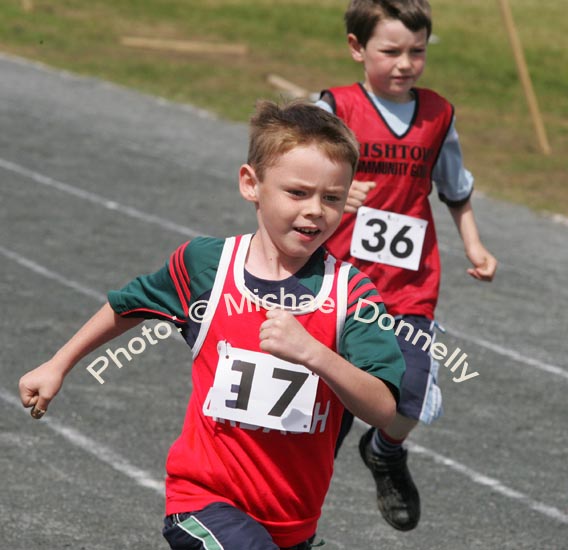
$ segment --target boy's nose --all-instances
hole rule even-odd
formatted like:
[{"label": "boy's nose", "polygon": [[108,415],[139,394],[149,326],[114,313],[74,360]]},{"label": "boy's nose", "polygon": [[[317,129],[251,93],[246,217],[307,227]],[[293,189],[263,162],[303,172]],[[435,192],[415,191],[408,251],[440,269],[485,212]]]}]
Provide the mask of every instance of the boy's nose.
[{"label": "boy's nose", "polygon": [[321,217],[323,213],[322,205],[320,199],[315,197],[306,204],[306,210],[305,215],[314,218]]},{"label": "boy's nose", "polygon": [[403,52],[398,59],[398,65],[399,69],[408,69],[412,67],[411,59],[409,54],[404,53]]}]

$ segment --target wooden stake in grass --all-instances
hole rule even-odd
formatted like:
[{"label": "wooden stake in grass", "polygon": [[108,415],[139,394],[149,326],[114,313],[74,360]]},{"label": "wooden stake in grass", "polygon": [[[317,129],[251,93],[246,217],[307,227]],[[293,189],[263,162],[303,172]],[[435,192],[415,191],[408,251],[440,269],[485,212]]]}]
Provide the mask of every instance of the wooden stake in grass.
[{"label": "wooden stake in grass", "polygon": [[25,12],[29,12],[33,11],[34,6],[33,5],[33,1],[31,0],[21,0],[21,6],[23,11]]},{"label": "wooden stake in grass", "polygon": [[273,86],[282,92],[290,99],[306,98],[310,95],[308,91],[293,83],[277,75],[273,74],[269,74],[267,77],[268,82]]},{"label": "wooden stake in grass", "polygon": [[527,101],[541,150],[547,156],[551,154],[551,150],[541,115],[536,97],[526,63],[521,43],[517,33],[512,14],[508,0],[499,0],[501,10],[506,26],[513,51],[519,75]]},{"label": "wooden stake in grass", "polygon": [[248,51],[247,46],[240,44],[228,44],[191,41],[172,40],[136,37],[121,37],[121,44],[127,46],[163,51],[182,53],[199,54],[238,55],[245,55]]}]

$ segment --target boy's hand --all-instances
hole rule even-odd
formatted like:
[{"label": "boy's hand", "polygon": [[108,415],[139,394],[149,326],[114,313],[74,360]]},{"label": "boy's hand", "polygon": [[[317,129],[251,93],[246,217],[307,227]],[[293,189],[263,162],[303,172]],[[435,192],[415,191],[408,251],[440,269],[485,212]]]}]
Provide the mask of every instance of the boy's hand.
[{"label": "boy's hand", "polygon": [[491,282],[494,277],[498,263],[495,257],[480,243],[477,244],[466,249],[466,254],[471,263],[473,264],[474,268],[469,268],[467,271],[471,276],[481,281]]},{"label": "boy's hand", "polygon": [[362,206],[369,191],[377,186],[375,181],[363,181],[353,180],[349,190],[349,192],[344,210],[345,213],[356,213],[358,208]]},{"label": "boy's hand", "polygon": [[22,376],[19,382],[19,390],[22,403],[25,408],[33,407],[31,413],[33,417],[37,419],[41,418],[46,411],[50,402],[55,396],[61,388],[63,381],[63,376],[50,360],[35,369]]},{"label": "boy's hand", "polygon": [[290,312],[280,309],[276,309],[267,312],[266,321],[260,326],[260,348],[264,351],[271,354],[280,359],[294,363],[305,364],[313,355],[321,344],[307,332],[304,328]]}]

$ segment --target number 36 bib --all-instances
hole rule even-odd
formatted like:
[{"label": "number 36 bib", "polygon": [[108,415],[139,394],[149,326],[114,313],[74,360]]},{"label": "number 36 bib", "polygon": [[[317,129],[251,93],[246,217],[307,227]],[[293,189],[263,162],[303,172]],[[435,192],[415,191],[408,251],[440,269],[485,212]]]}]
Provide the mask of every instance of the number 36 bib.
[{"label": "number 36 bib", "polygon": [[396,213],[365,207],[359,207],[352,238],[350,252],[353,257],[368,261],[386,264],[411,270],[418,270],[428,221]]},{"label": "number 36 bib", "polygon": [[268,354],[231,347],[227,342],[219,342],[218,347],[219,357],[214,382],[203,405],[203,413],[208,416],[231,420],[272,429],[295,432],[306,432],[310,430],[319,377],[303,366],[285,361]]}]

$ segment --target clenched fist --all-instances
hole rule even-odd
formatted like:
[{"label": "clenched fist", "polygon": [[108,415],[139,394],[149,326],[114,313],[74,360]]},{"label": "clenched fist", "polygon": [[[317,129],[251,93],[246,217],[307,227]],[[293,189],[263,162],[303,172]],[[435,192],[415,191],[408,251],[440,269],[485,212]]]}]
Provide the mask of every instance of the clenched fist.
[{"label": "clenched fist", "polygon": [[354,180],[351,185],[344,210],[345,213],[356,213],[358,208],[362,206],[370,190],[376,187],[376,182],[372,181],[362,181]]},{"label": "clenched fist", "polygon": [[268,311],[266,321],[260,326],[260,348],[264,351],[284,360],[306,366],[317,353],[319,348],[323,345],[307,332],[297,319],[290,312],[280,309],[276,309]]}]

